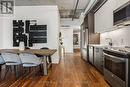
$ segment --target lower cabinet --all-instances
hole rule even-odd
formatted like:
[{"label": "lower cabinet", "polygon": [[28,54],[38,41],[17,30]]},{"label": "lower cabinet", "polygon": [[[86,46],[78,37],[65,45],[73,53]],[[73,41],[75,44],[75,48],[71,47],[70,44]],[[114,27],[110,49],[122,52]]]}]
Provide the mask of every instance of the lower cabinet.
[{"label": "lower cabinet", "polygon": [[89,49],[89,63],[90,63],[96,67],[101,73],[103,73],[103,69],[104,65],[103,67],[104,63],[103,52],[103,48],[102,47],[92,46],[90,44]]},{"label": "lower cabinet", "polygon": [[94,47],[94,64],[95,66],[99,71],[103,73],[103,62],[104,64],[103,55],[103,48]]}]

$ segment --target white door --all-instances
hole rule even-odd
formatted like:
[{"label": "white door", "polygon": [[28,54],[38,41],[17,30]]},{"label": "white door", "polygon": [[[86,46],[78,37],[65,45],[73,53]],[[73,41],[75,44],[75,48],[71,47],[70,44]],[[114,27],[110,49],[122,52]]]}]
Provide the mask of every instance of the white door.
[{"label": "white door", "polygon": [[65,49],[65,52],[68,53],[73,53],[73,29],[69,28],[62,28],[61,31],[62,36],[63,40],[62,38],[63,42],[63,45]]}]

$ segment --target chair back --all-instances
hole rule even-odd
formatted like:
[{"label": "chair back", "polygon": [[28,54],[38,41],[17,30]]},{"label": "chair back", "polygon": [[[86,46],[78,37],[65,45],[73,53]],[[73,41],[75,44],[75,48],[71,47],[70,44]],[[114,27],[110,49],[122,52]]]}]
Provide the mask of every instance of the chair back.
[{"label": "chair back", "polygon": [[40,64],[41,62],[39,58],[35,55],[30,53],[20,53],[19,55],[23,64],[29,63]]},{"label": "chair back", "polygon": [[0,65],[5,63],[5,62],[1,55],[0,56]]},{"label": "chair back", "polygon": [[21,63],[20,56],[19,58],[18,54],[9,52],[3,52],[5,53],[1,53],[3,60],[4,58],[5,63],[19,63],[20,64]]}]

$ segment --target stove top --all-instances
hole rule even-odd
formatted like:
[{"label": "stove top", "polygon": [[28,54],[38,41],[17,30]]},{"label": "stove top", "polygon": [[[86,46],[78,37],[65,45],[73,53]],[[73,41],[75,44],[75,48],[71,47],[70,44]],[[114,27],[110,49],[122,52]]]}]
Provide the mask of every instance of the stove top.
[{"label": "stove top", "polygon": [[123,49],[111,49],[109,50],[120,52],[125,53],[129,52],[127,50]]},{"label": "stove top", "polygon": [[113,47],[108,50],[110,50],[123,53],[130,53],[130,48],[122,47],[117,47],[119,48],[115,47],[117,48]]}]

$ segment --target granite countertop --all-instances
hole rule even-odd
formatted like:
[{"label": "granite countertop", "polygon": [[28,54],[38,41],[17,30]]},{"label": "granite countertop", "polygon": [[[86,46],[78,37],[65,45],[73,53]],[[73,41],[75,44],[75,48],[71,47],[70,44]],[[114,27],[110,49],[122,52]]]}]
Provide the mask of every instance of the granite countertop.
[{"label": "granite countertop", "polygon": [[87,44],[90,46],[98,48],[102,48],[104,53],[105,53],[115,56],[125,58],[130,58],[130,48],[126,48],[123,46],[111,46],[103,44]]},{"label": "granite countertop", "polygon": [[108,45],[102,44],[89,44],[89,46],[91,46],[99,48],[104,48],[108,47]]}]

